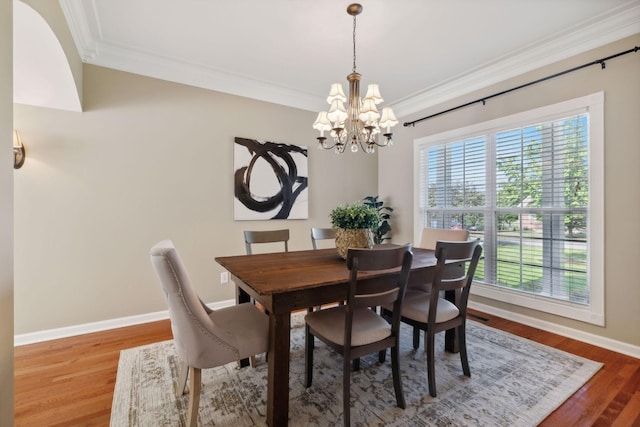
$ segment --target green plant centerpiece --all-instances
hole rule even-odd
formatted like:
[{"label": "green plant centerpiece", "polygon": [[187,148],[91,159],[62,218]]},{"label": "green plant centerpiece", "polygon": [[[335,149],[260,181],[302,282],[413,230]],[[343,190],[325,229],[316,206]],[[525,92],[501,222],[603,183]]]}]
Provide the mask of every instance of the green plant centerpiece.
[{"label": "green plant centerpiece", "polygon": [[342,258],[346,259],[348,248],[369,248],[373,247],[374,241],[373,230],[378,228],[381,218],[381,214],[377,209],[359,202],[354,203],[346,206],[340,206],[333,209],[330,214],[331,223],[336,230],[336,246],[338,253]]},{"label": "green plant centerpiece", "polygon": [[393,212],[393,208],[384,205],[384,201],[379,200],[379,196],[368,196],[363,199],[365,204],[374,208],[380,213],[380,219],[378,225],[373,229],[374,241],[375,244],[380,244],[387,240],[392,238],[386,235],[391,231],[391,227],[389,223],[391,216],[391,212]]}]

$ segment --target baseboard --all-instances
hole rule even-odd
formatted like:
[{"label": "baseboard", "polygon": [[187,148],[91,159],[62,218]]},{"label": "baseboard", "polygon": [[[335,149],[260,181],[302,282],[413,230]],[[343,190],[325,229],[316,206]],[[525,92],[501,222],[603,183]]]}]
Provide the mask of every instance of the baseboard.
[{"label": "baseboard", "polygon": [[[23,334],[14,335],[14,346],[18,346],[32,344],[52,340],[113,329],[168,319],[168,310],[132,316],[90,323]],[[234,305],[236,301],[232,299],[206,304],[212,309],[218,309]]]},{"label": "baseboard", "polygon": [[600,347],[636,358],[640,358],[640,346],[630,344],[586,332],[538,319],[528,316],[501,309],[473,301],[469,301],[468,306],[473,309],[497,316],[519,323],[573,339]]},{"label": "baseboard", "polygon": [[[640,347],[556,324],[472,301],[468,301],[470,308],[550,332],[594,345],[640,359]],[[14,335],[14,346],[19,346],[107,330],[167,319],[169,312],[165,310],[141,315],[131,316],[91,323],[24,334]],[[235,301],[232,299],[206,304],[213,310],[235,305]]]}]

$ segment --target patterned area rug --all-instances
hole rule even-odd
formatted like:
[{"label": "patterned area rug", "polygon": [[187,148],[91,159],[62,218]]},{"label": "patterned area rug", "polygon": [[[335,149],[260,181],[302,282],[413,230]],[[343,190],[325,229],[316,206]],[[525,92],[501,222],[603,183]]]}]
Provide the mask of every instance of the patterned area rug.
[{"label": "patterned area rug", "polygon": [[[468,321],[467,340],[472,378],[463,377],[459,355],[442,351],[444,334],[438,334],[436,341],[436,371],[437,399],[428,395],[425,354],[422,345],[418,351],[412,350],[412,330],[403,324],[401,343],[401,366],[404,392],[407,405],[405,410],[396,407],[390,365],[390,354],[384,364],[378,364],[376,354],[362,359],[360,371],[352,373],[351,399],[352,403],[351,420],[355,426],[535,426],[583,385],[603,365],[483,325],[473,321]],[[181,426],[186,424],[187,395],[176,398],[177,359],[172,340],[121,351],[111,415],[111,426]],[[304,332],[302,314],[292,317],[289,426],[342,426],[341,357],[317,341],[314,357],[314,377],[312,387],[305,389],[302,382],[304,367]],[[259,359],[258,367],[238,369],[236,363],[202,371],[202,389],[198,426],[265,426],[266,412],[266,363]]]}]

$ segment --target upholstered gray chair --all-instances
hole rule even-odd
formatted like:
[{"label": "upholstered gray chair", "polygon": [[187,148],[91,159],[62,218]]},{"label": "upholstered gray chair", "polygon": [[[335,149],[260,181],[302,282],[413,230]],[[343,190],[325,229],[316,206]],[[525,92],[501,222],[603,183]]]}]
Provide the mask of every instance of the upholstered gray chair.
[{"label": "upholstered gray chair", "polygon": [[[399,364],[399,341],[400,311],[413,257],[410,246],[403,246],[380,249],[348,249],[346,264],[350,272],[347,303],[343,305],[308,313],[305,318],[305,387],[310,387],[312,382],[314,337],[318,338],[343,357],[343,415],[345,427],[350,425],[350,401],[351,361],[372,353],[378,352],[381,360],[387,348],[391,348],[393,384],[398,408],[405,408]],[[370,307],[390,305],[396,314],[389,323]],[[397,273],[360,280],[361,272],[378,271],[397,268]]]},{"label": "upholstered gray chair", "polygon": [[[466,343],[466,320],[468,296],[475,272],[482,250],[478,240],[460,242],[450,242],[438,241],[436,247],[437,266],[435,270],[431,293],[410,298],[405,297],[401,310],[401,321],[425,332],[425,350],[427,354],[428,388],[431,396],[436,398],[434,343],[436,333],[455,328],[458,341],[459,351],[464,375],[470,378],[470,370],[468,362]],[[452,261],[466,263],[466,268],[458,269],[459,273],[455,277],[450,273],[457,270],[447,271],[446,264]],[[459,291],[460,295],[456,299],[455,303],[440,297],[440,291]],[[395,318],[397,314],[389,303],[382,307],[383,316]]]},{"label": "upholstered gray chair", "polygon": [[319,228],[313,227],[315,228],[311,228],[311,238],[313,249],[315,250],[319,249],[318,241],[323,240],[335,240],[336,234],[337,229],[333,228]]},{"label": "upholstered gray chair", "polygon": [[168,306],[175,346],[181,364],[176,394],[180,395],[184,393],[188,376],[189,381],[188,427],[195,426],[197,421],[201,384],[201,369],[216,367],[266,352],[268,348],[268,317],[252,304],[247,303],[216,310],[209,309],[200,299],[192,287],[183,263],[171,241],[167,240],[158,243],[151,248],[150,255],[152,264],[164,292]]}]

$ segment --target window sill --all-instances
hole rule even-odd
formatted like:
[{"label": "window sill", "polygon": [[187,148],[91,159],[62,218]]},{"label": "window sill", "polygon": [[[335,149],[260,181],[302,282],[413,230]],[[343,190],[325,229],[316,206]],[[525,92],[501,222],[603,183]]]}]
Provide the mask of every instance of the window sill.
[{"label": "window sill", "polygon": [[605,326],[604,310],[598,310],[592,305],[584,305],[561,301],[554,299],[510,290],[505,288],[501,288],[477,282],[474,283],[471,289],[471,294],[536,310],[600,326]]}]

